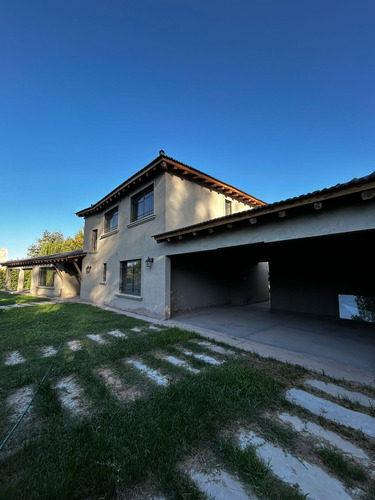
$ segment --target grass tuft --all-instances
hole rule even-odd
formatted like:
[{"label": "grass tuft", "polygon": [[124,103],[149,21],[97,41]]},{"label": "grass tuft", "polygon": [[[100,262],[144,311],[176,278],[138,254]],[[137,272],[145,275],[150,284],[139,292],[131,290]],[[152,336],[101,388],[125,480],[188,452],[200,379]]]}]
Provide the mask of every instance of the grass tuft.
[{"label": "grass tuft", "polygon": [[367,475],[364,469],[360,465],[352,463],[345,459],[341,453],[337,451],[327,447],[322,447],[317,450],[317,452],[320,457],[325,465],[341,479],[348,483],[352,481],[367,481]]}]

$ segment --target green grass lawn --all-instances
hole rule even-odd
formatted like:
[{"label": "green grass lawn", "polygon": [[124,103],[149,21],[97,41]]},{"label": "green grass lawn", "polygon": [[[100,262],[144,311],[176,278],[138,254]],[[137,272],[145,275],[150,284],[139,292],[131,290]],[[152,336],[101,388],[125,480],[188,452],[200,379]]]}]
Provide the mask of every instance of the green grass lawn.
[{"label": "green grass lawn", "polygon": [[17,294],[6,292],[1,292],[0,290],[0,306],[4,306],[17,304],[21,304],[31,302],[33,302],[48,301],[49,299],[38,297],[27,295]]},{"label": "green grass lawn", "polygon": [[[243,425],[253,429],[264,437],[288,451],[303,450],[303,439],[270,416],[279,411],[288,411],[303,416],[305,412],[287,402],[284,396],[286,388],[298,387],[310,373],[301,368],[237,351],[234,357],[210,352],[190,340],[199,338],[194,334],[174,328],[163,328],[159,331],[151,330],[146,322],[85,305],[66,303],[0,311],[0,442],[4,439],[14,422],[14,415],[8,401],[19,388],[31,386],[34,390],[52,363],[52,369],[39,391],[27,415],[0,453],[0,499],[142,499],[153,493],[169,498],[194,499],[204,498],[182,469],[187,461],[201,457],[235,475],[262,499],[301,499],[305,497],[273,476],[265,465],[257,459],[253,450],[241,452],[230,436]],[[83,388],[82,400],[87,401],[87,413],[79,417],[71,415],[61,403],[55,386],[61,379],[71,376]],[[139,398],[120,401],[96,372],[102,367],[110,368]],[[129,359],[138,360],[169,378],[170,383],[168,387],[157,386],[124,361]],[[331,461],[339,464],[341,471],[345,469],[340,457],[315,452],[313,460],[328,471]],[[181,347],[225,361],[220,366],[211,366],[201,360],[183,355]],[[161,355],[172,355],[185,360],[201,373],[195,374],[167,362]],[[26,359],[25,363],[8,366],[3,365],[6,354],[16,350]],[[358,471],[351,483],[370,491],[373,485],[367,475]],[[61,350],[53,357],[40,357],[41,348],[51,346],[57,349],[61,344]],[[86,334],[101,334],[107,343],[100,345],[88,338]],[[80,340],[83,348],[78,351],[70,350],[66,341]],[[112,330],[121,330],[128,338],[113,338],[106,334]],[[368,440],[355,432],[354,439],[363,447]],[[141,332],[131,331],[136,326]]]}]

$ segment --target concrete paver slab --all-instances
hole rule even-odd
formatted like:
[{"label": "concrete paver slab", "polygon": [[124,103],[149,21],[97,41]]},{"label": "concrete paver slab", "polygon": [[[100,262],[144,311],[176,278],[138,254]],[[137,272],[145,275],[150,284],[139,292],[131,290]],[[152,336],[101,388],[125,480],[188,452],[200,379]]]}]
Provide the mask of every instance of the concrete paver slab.
[{"label": "concrete paver slab", "polygon": [[357,392],[350,391],[335,384],[331,383],[327,383],[317,380],[306,380],[305,384],[320,390],[326,393],[336,397],[345,397],[351,400],[351,401],[360,403],[362,406],[369,407],[375,406],[375,400],[361,393]]},{"label": "concrete paver slab", "polygon": [[27,360],[18,352],[20,351],[13,351],[7,354],[5,359],[4,364],[8,366],[20,364],[24,363]]},{"label": "concrete paver slab", "polygon": [[129,364],[133,366],[143,373],[151,380],[157,384],[157,385],[166,386],[170,383],[169,382],[168,378],[162,375],[158,372],[155,370],[148,367],[144,364],[138,361],[134,360],[126,360],[126,363]]},{"label": "concrete paver slab", "polygon": [[278,417],[282,422],[290,424],[295,431],[313,436],[315,438],[320,442],[320,444],[333,446],[339,449],[344,454],[361,462],[367,466],[371,464],[371,461],[367,454],[360,448],[354,445],[346,439],[344,439],[336,433],[325,429],[319,425],[309,421],[308,422],[304,422],[296,416],[283,413],[278,416]]},{"label": "concrete paver slab", "polygon": [[195,482],[201,492],[207,495],[208,499],[221,500],[256,500],[255,495],[248,495],[239,481],[224,471],[214,471],[210,474],[191,470],[189,473],[190,478]]},{"label": "concrete paver slab", "polygon": [[113,337],[118,338],[127,338],[127,336],[125,334],[118,330],[115,330],[107,332],[107,334]]},{"label": "concrete paver slab", "polygon": [[210,356],[208,356],[201,354],[195,353],[191,351],[188,351],[184,350],[183,353],[184,355],[189,356],[195,357],[197,359],[205,362],[212,365],[218,365],[222,364],[222,362],[215,359]]},{"label": "concrete paver slab", "polygon": [[55,385],[56,390],[57,388],[59,398],[63,407],[67,409],[72,415],[80,417],[85,416],[88,412],[89,408],[89,404],[84,396],[82,387],[78,383],[75,378],[74,375],[70,375],[61,379]]},{"label": "concrete paver slab", "polygon": [[292,403],[296,404],[308,410],[312,413],[353,429],[362,431],[365,434],[370,437],[375,438],[375,418],[357,411],[350,410],[330,401],[320,398],[309,393],[298,389],[289,389],[286,394],[286,399]]},{"label": "concrete paver slab", "polygon": [[342,484],[336,479],[330,476],[318,466],[297,458],[277,447],[267,442],[252,432],[242,432],[239,436],[240,447],[244,450],[250,445],[255,446],[257,455],[260,458],[270,467],[273,473],[283,481],[293,486],[297,484],[300,490],[312,500],[350,500],[352,498],[345,490]]},{"label": "concrete paver slab", "polygon": [[200,370],[196,369],[192,367],[185,361],[180,359],[173,356],[165,356],[163,359],[176,366],[178,366],[182,367],[187,370],[195,374],[200,373]]}]

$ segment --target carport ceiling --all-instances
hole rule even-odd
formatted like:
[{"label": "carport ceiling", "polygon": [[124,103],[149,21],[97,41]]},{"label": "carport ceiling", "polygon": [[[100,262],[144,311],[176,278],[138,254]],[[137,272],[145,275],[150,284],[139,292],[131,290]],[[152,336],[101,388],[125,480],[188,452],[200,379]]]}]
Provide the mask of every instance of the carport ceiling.
[{"label": "carport ceiling", "polygon": [[373,258],[373,247],[375,239],[375,230],[371,231],[356,232],[345,234],[301,239],[288,241],[269,243],[260,243],[223,248],[198,252],[175,255],[170,255],[172,262],[182,262],[189,259],[189,256],[200,256],[202,260],[219,259],[219,261],[228,262],[235,260],[237,263],[249,261],[256,262],[266,262],[283,259],[300,261],[322,259],[347,260],[350,266],[350,259],[354,258],[369,259],[369,265]]}]

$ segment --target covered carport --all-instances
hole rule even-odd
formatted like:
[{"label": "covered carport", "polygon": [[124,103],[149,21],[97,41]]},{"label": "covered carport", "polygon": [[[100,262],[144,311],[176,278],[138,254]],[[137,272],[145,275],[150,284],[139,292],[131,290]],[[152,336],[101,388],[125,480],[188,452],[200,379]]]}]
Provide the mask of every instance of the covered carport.
[{"label": "covered carport", "polygon": [[324,316],[338,319],[340,315],[340,301],[348,297],[365,297],[370,305],[374,294],[373,278],[375,274],[375,265],[373,257],[375,236],[375,173],[360,179],[309,194],[157,235],[156,239],[170,259],[170,311],[172,316],[181,312],[204,307],[226,305],[246,305],[268,300],[268,283],[270,287],[271,310],[275,310]]},{"label": "covered carport", "polygon": [[375,262],[373,258],[375,235],[374,230],[340,235],[301,239],[283,242],[254,244],[171,256],[171,306],[172,316],[180,312],[202,307],[224,305],[246,305],[271,300],[272,310],[279,310],[339,318],[339,296],[348,295],[370,297],[374,295],[374,285],[370,276],[375,276]]}]

